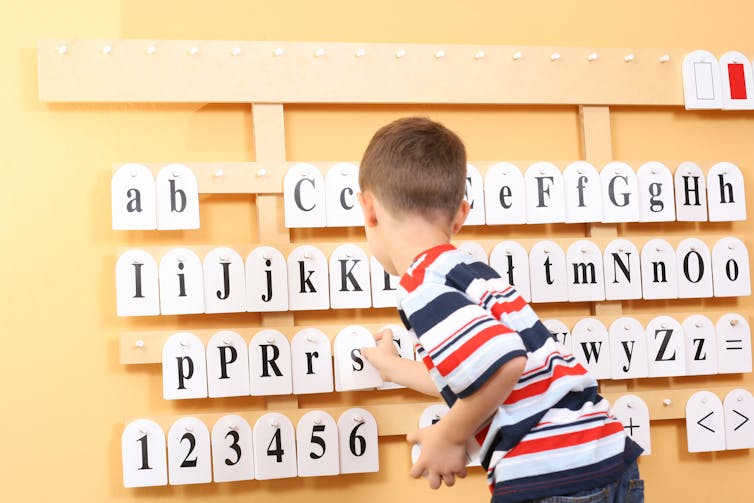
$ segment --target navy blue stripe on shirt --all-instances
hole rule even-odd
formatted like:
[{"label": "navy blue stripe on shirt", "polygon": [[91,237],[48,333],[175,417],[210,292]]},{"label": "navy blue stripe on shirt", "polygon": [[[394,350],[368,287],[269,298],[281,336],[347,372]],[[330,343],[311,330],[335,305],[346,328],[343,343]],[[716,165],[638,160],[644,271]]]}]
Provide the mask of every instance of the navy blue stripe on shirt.
[{"label": "navy blue stripe on shirt", "polygon": [[445,285],[453,287],[463,291],[467,290],[470,284],[475,280],[481,279],[486,280],[500,278],[499,274],[493,269],[487,265],[481,262],[475,262],[470,264],[460,263],[455,266],[447,273]]},{"label": "navy blue stripe on shirt", "polygon": [[469,300],[461,294],[457,292],[445,292],[438,296],[429,303],[409,316],[409,322],[414,329],[417,336],[421,336],[432,328],[446,319],[448,315],[461,308],[469,305]]},{"label": "navy blue stripe on shirt", "polygon": [[533,352],[540,348],[550,339],[557,339],[549,331],[541,321],[537,320],[531,327],[524,329],[518,331],[528,351]]}]

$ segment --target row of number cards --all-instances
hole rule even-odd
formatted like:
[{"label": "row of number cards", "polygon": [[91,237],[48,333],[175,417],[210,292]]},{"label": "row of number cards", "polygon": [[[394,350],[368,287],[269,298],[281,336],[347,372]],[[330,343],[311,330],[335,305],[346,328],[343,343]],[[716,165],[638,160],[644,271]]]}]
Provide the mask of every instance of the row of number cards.
[{"label": "row of number cards", "polygon": [[[125,488],[166,485],[169,477],[171,485],[296,477],[325,476],[379,471],[378,440],[377,424],[373,416],[364,409],[355,408],[345,411],[337,421],[324,411],[310,411],[300,419],[295,430],[290,420],[284,414],[268,413],[258,419],[253,429],[245,419],[236,415],[226,415],[217,421],[210,432],[203,422],[193,417],[180,418],[171,427],[166,438],[160,426],[150,419],[137,419],[127,425],[122,435],[123,478]],[[754,448],[754,396],[746,389],[733,389],[722,402],[713,392],[700,391],[692,395],[686,403],[688,452],[704,452]],[[650,418],[647,404],[637,395],[624,395],[614,402],[612,412],[622,423],[627,434],[644,449],[644,455],[651,454]],[[449,409],[443,403],[426,408],[419,419],[419,429],[439,422]],[[467,447],[467,466],[479,466],[478,446],[471,438]],[[411,453],[413,463],[418,459],[422,447],[414,444]]]},{"label": "row of number cards", "polygon": [[379,471],[378,440],[377,422],[371,413],[362,408],[353,408],[344,412],[337,421],[325,411],[310,411],[300,419],[295,430],[288,416],[274,412],[265,414],[255,422],[253,429],[245,419],[237,415],[226,415],[217,420],[211,432],[202,421],[194,417],[182,417],[172,424],[166,437],[159,424],[149,419],[136,419],[126,426],[121,437],[124,487],[141,487],[171,484],[176,485],[253,480],[322,476]]}]

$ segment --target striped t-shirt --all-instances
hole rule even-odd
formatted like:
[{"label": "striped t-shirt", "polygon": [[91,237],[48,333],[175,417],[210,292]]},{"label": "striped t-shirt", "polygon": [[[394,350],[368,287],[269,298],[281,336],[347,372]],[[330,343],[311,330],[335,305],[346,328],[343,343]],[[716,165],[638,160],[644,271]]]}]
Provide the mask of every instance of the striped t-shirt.
[{"label": "striped t-shirt", "polygon": [[449,244],[435,247],[418,256],[401,279],[398,294],[399,312],[404,323],[417,337],[417,351],[445,401],[451,406],[456,400],[473,394],[505,363],[518,356],[527,356],[525,369],[511,393],[501,404],[496,413],[475,436],[481,447],[480,460],[487,473],[494,502],[515,502],[556,495],[564,495],[605,485],[616,480],[641,453],[641,448],[625,434],[622,424],[610,414],[608,402],[597,394],[597,382],[549,332],[523,298],[489,266],[475,260],[467,253]]}]

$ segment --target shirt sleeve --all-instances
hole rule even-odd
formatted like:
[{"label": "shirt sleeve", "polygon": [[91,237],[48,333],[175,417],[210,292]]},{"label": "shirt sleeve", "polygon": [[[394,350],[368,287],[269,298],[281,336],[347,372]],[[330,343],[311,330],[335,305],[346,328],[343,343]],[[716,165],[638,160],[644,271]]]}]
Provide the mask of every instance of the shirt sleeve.
[{"label": "shirt sleeve", "polygon": [[432,285],[432,298],[424,298],[428,291],[421,287],[411,294],[412,299],[406,299],[408,318],[424,350],[425,365],[433,372],[437,371],[453,392],[461,398],[472,394],[484,385],[497,370],[513,358],[526,355],[525,346],[519,334],[499,321],[488,311],[459,291],[447,286]]}]

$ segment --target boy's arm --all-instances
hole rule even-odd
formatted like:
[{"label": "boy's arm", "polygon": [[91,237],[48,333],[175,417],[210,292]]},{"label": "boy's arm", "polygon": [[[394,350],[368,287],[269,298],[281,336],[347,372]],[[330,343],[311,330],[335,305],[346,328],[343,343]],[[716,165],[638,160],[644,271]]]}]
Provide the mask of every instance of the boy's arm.
[{"label": "boy's arm", "polygon": [[393,382],[432,396],[440,396],[426,368],[423,363],[402,358],[398,354],[393,343],[391,330],[385,330],[375,335],[377,346],[373,348],[362,348],[361,353],[380,373],[383,380]]},{"label": "boy's arm", "polygon": [[445,416],[436,424],[407,435],[408,442],[421,444],[421,455],[411,469],[411,475],[415,478],[426,476],[432,489],[438,489],[442,481],[449,486],[454,484],[455,476],[465,477],[466,451],[466,443],[493,414],[509,395],[523,371],[526,363],[526,357],[519,356],[512,359],[505,364],[477,390],[472,394],[456,401]]}]

